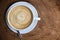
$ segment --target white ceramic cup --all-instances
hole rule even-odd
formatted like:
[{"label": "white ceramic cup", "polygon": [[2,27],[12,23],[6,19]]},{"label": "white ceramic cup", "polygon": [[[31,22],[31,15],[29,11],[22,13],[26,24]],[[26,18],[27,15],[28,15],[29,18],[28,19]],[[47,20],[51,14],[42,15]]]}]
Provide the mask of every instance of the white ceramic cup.
[{"label": "white ceramic cup", "polygon": [[36,8],[31,4],[27,2],[21,1],[20,2],[16,2],[9,7],[6,13],[6,22],[8,26],[13,32],[17,33],[16,29],[17,31],[17,29],[12,26],[8,20],[8,15],[10,10],[12,10],[15,6],[19,6],[20,5],[28,7],[31,11],[33,15],[33,19],[32,22],[27,28],[19,30],[20,34],[23,34],[28,33],[33,30],[36,26],[38,22],[39,19],[40,21],[40,17],[38,17],[38,14]]}]

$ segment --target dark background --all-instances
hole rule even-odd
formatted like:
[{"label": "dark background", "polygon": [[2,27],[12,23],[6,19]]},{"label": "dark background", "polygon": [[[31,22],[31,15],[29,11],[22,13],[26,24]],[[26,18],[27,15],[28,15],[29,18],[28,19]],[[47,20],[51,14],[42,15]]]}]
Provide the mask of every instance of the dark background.
[{"label": "dark background", "polygon": [[0,40],[19,40],[18,36],[17,35],[17,34],[11,31],[6,24],[5,19],[5,17],[6,11],[11,4],[18,1],[26,1],[32,4],[33,5],[34,5],[38,12],[39,16],[40,18],[41,16],[41,21],[39,21],[35,29],[29,33],[27,34],[21,35],[24,37],[21,39],[26,40],[60,40],[60,0],[0,0]]}]

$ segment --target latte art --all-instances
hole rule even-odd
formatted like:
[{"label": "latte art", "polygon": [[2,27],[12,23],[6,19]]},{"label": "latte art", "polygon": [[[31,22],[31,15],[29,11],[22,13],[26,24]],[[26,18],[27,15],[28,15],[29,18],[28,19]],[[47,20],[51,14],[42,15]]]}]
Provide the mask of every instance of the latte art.
[{"label": "latte art", "polygon": [[27,27],[31,24],[33,18],[32,13],[29,9],[30,8],[28,8],[24,6],[18,6],[14,7],[10,12],[9,10],[8,16],[8,20],[12,26],[16,28],[17,29],[23,29]]}]

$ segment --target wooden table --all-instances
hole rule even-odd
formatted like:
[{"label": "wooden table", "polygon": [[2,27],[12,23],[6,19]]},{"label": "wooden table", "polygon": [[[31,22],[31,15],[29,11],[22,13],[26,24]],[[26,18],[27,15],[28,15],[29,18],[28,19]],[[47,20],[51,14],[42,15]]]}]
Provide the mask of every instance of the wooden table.
[{"label": "wooden table", "polygon": [[[60,0],[22,0],[25,1],[29,2],[34,5],[38,12],[39,16],[40,18],[41,16],[41,21],[39,21],[35,29],[34,30],[27,34],[21,35],[24,37],[21,39],[26,40],[60,40]],[[0,40],[19,40],[19,39],[16,33],[12,32],[8,27],[6,24],[5,20],[5,16],[7,8],[13,3],[17,1],[22,1],[20,0],[0,0]]]}]

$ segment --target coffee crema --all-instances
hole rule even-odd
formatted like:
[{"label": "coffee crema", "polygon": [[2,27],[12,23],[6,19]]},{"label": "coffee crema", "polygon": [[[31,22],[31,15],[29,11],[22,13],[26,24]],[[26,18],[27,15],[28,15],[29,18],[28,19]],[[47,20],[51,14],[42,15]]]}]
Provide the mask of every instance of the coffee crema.
[{"label": "coffee crema", "polygon": [[17,6],[15,7],[11,10],[8,12],[8,22],[10,22],[10,23],[14,28],[19,29],[23,29],[29,26],[31,23],[33,19],[33,17],[32,13],[29,8],[28,8],[24,6]]}]

